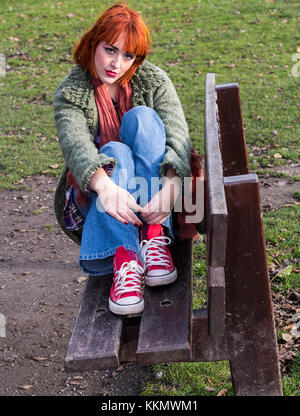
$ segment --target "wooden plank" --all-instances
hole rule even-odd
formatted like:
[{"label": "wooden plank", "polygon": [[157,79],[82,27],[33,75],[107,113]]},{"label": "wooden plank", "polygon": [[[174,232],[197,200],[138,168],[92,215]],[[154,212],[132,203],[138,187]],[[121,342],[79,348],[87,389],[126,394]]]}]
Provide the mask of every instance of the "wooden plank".
[{"label": "wooden plank", "polygon": [[225,339],[224,335],[216,337],[214,336],[210,336],[208,332],[208,309],[198,309],[193,311],[192,332],[192,361],[201,361],[205,362],[225,360],[229,360],[229,355],[226,349]]},{"label": "wooden plank", "polygon": [[130,317],[125,317],[124,320],[123,332],[122,343],[120,351],[120,364],[128,363],[132,363],[136,362],[136,352],[138,339],[141,316],[134,316]]},{"label": "wooden plank", "polygon": [[217,122],[217,111],[215,85],[215,74],[207,74],[206,78],[205,95],[205,199],[206,197],[205,209],[207,232],[208,265],[214,267],[223,267],[225,263],[226,245],[227,209],[224,190],[223,179],[222,161],[220,152]]},{"label": "wooden plank", "polygon": [[226,342],[230,356],[231,372],[235,395],[250,395],[259,396],[278,395],[282,394],[277,348],[277,343],[274,322],[270,286],[266,256],[266,250],[263,225],[261,213],[258,180],[256,175],[242,175],[224,179],[228,214],[227,250],[225,271],[226,291],[226,312],[225,316]]},{"label": "wooden plank", "polygon": [[216,85],[215,88],[217,95],[218,119],[220,139],[220,147],[222,155],[223,171],[223,176],[229,176],[245,174],[249,174],[248,159],[244,130],[243,121],[239,91],[239,87],[237,83],[228,84]]},{"label": "wooden plank", "polygon": [[119,353],[123,322],[123,318],[113,314],[108,308],[108,303],[109,293],[112,282],[112,275],[106,276],[90,276],[87,282],[68,348],[65,360],[65,365],[67,369],[75,371],[84,371],[98,369],[104,369],[119,366]]},{"label": "wooden plank", "polygon": [[191,318],[192,320],[191,300],[193,240],[182,240],[177,243],[171,249],[178,276],[177,280],[173,284],[157,287],[146,287],[145,296],[145,308],[142,316],[137,350],[136,355],[138,364],[147,365],[161,362],[182,361],[190,361],[191,357]]},{"label": "wooden plank", "polygon": [[208,327],[209,335],[217,337],[223,336],[225,327],[225,284],[224,267],[219,267],[215,268],[208,265],[207,272],[207,283],[208,305]]}]

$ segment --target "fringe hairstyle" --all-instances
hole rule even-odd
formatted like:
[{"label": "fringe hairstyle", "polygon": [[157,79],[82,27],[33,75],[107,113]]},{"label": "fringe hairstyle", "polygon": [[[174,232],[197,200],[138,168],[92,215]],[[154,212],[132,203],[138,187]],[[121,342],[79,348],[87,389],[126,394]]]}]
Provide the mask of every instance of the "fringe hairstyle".
[{"label": "fringe hairstyle", "polygon": [[97,76],[94,65],[94,57],[96,48],[99,42],[104,41],[110,44],[114,44],[122,33],[124,33],[124,50],[137,56],[133,64],[129,69],[118,81],[123,87],[127,84],[139,66],[144,60],[149,52],[151,40],[149,30],[139,14],[135,11],[129,8],[125,2],[120,2],[107,9],[98,19],[91,29],[85,33],[77,45],[74,50],[74,63],[82,65],[86,71],[88,71],[97,78]]}]

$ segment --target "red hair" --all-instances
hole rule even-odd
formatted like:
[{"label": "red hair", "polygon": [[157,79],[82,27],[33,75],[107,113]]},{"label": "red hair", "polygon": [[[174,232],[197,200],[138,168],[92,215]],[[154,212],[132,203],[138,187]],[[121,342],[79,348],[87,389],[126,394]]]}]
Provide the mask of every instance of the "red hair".
[{"label": "red hair", "polygon": [[136,11],[129,9],[126,3],[121,2],[114,5],[105,11],[98,19],[91,29],[85,33],[75,48],[74,53],[74,63],[82,65],[86,71],[89,71],[93,76],[97,77],[94,65],[94,57],[96,48],[99,42],[104,41],[110,44],[114,44],[123,32],[124,34],[124,49],[131,54],[136,55],[136,58],[129,70],[117,81],[123,86],[127,84],[139,66],[145,59],[149,51],[151,41],[148,29],[141,17]]}]

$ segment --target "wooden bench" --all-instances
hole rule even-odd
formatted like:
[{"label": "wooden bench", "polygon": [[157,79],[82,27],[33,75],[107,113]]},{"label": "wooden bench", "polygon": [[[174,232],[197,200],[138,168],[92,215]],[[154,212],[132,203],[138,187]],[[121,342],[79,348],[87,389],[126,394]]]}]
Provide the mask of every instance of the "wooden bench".
[{"label": "wooden bench", "polygon": [[229,360],[235,395],[282,395],[281,383],[266,255],[265,241],[260,204],[258,177],[249,172],[238,84],[215,85],[215,74],[207,74],[205,92],[205,203],[207,286],[207,308],[192,310],[193,240],[176,241],[171,250],[178,272],[178,280],[172,284],[162,287],[145,287],[145,309],[141,316],[118,317],[108,310],[108,300],[112,277],[89,277],[66,354],[65,365],[67,369],[78,371],[117,367],[123,363],[132,362],[143,365],[166,362],[189,361],[210,361]]}]

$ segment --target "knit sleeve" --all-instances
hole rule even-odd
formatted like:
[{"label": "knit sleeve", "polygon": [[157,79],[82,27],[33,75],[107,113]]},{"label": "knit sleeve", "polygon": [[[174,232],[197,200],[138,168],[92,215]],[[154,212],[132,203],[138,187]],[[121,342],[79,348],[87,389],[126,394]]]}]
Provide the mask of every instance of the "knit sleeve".
[{"label": "knit sleeve", "polygon": [[58,137],[64,158],[68,167],[72,172],[76,179],[81,190],[86,192],[92,175],[96,172],[99,167],[110,164],[114,167],[117,163],[115,159],[107,156],[103,153],[99,153],[93,142],[93,137],[88,127],[86,118],[83,110],[70,102],[65,98],[60,87],[55,92],[53,102],[54,112],[54,116]]},{"label": "knit sleeve", "polygon": [[156,90],[154,94],[154,109],[159,115],[165,126],[166,138],[166,149],[164,157],[160,167],[162,176],[165,176],[168,165],[172,165],[174,168],[178,176],[182,178],[190,176],[190,157],[191,147],[188,128],[182,107],[179,98],[173,85],[170,79],[165,72],[161,70],[164,81]]}]

